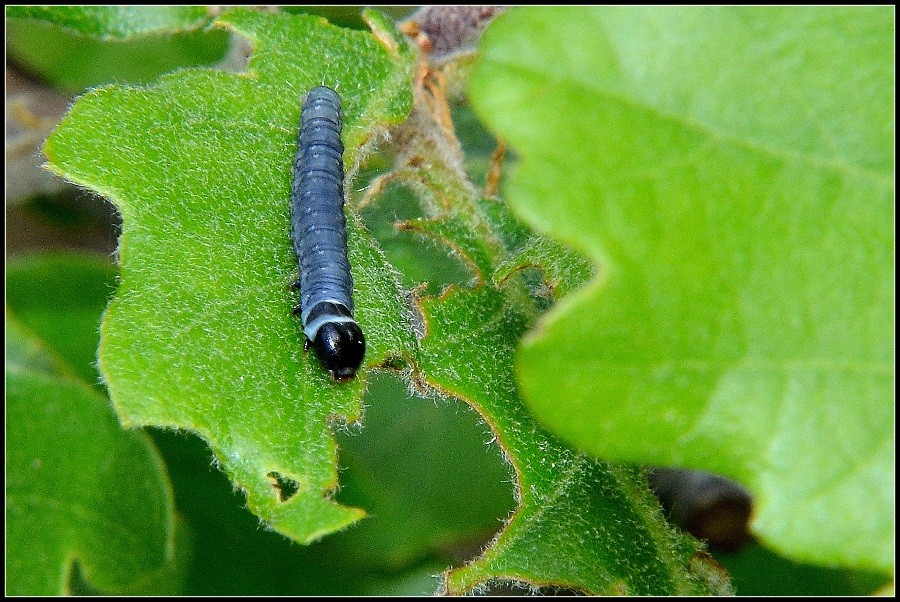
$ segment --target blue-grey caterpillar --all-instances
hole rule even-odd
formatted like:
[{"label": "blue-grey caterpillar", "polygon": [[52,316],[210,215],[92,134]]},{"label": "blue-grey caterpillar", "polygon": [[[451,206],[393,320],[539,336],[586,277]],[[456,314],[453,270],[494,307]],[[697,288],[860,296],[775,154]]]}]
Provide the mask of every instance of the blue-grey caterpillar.
[{"label": "blue-grey caterpillar", "polygon": [[294,176],[291,192],[291,238],[299,259],[300,275],[299,281],[300,303],[293,311],[301,315],[307,348],[312,344],[325,367],[337,381],[352,378],[360,366],[366,348],[363,333],[353,317],[354,306],[352,299],[353,281],[349,266],[345,216],[343,210],[343,145],[341,139],[342,122],[340,96],[330,88],[320,86],[314,88],[303,98],[298,148],[294,164]]}]

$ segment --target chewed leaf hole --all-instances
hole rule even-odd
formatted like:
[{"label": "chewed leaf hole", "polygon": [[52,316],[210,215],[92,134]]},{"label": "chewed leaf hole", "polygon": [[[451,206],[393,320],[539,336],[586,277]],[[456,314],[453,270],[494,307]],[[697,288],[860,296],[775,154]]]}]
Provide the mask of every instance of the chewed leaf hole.
[{"label": "chewed leaf hole", "polygon": [[274,481],[273,487],[278,491],[280,502],[286,502],[299,491],[299,483],[292,479],[287,478],[275,471],[271,471],[266,475]]}]

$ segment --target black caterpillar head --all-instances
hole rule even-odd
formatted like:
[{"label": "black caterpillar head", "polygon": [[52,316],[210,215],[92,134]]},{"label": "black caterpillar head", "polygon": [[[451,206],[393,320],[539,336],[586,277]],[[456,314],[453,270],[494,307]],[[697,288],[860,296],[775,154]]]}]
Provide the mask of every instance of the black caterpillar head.
[{"label": "black caterpillar head", "polygon": [[312,344],[324,366],[332,375],[338,381],[346,380],[354,377],[362,361],[365,351],[365,341],[361,328],[354,322],[327,322],[320,327]]}]

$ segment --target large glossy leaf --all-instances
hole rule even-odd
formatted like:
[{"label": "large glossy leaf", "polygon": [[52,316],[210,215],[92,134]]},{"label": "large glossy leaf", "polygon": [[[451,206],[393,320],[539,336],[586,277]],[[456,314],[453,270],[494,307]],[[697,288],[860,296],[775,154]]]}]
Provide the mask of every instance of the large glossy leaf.
[{"label": "large glossy leaf", "polygon": [[894,337],[893,210],[893,12],[886,8],[585,8],[528,8],[501,16],[486,35],[471,87],[475,110],[521,155],[521,163],[503,191],[511,206],[533,226],[590,254],[600,270],[590,285],[565,299],[525,340],[517,357],[519,382],[534,414],[561,438],[604,459],[702,468],[732,476],[749,486],[758,497],[753,529],[769,544],[798,559],[890,570],[893,564],[894,443],[893,438]]},{"label": "large glossy leaf", "polygon": [[212,16],[208,7],[198,6],[16,6],[7,8],[6,16],[33,19],[46,22],[82,35],[103,39],[121,40],[143,35],[166,34],[198,28],[207,23]]},{"label": "large glossy leaf", "polygon": [[87,383],[100,383],[95,361],[99,337],[99,328],[102,314],[115,288],[116,269],[109,257],[68,253],[45,253],[24,257],[12,257],[8,263],[6,272],[7,304],[21,323],[34,333],[65,362],[66,366]]},{"label": "large glossy leaf", "polygon": [[222,60],[229,45],[227,32],[206,28],[213,20],[212,11],[200,6],[146,6],[7,6],[6,38],[8,59],[15,65],[43,83],[60,91],[81,93],[88,88],[110,82],[127,83],[145,83],[154,81],[159,75],[187,66],[209,65]]},{"label": "large glossy leaf", "polygon": [[[161,594],[177,592],[184,574],[185,540],[179,537],[171,492],[164,469],[151,443],[142,432],[123,432],[106,398],[90,387],[96,380],[95,373],[85,381],[75,378],[91,368],[99,321],[106,299],[101,292],[110,281],[109,263],[93,257],[57,255],[10,261],[8,277],[10,306],[16,313],[6,313],[6,593],[17,595],[60,595],[70,592],[74,568],[91,589],[108,593]],[[19,315],[44,336],[42,340],[15,318]],[[48,293],[58,289],[68,291],[63,299]]]},{"label": "large glossy leaf", "polygon": [[[209,442],[223,468],[247,495],[248,506],[272,528],[305,543],[359,519],[363,511],[337,505],[329,497],[336,484],[336,452],[327,421],[357,419],[366,371],[354,382],[337,386],[311,354],[304,353],[299,320],[289,314],[297,295],[289,288],[298,267],[289,239],[288,201],[301,98],[312,86],[327,83],[343,95],[345,160],[348,169],[356,165],[360,145],[379,127],[402,119],[409,108],[408,63],[401,48],[385,49],[370,34],[334,28],[319,18],[270,14],[240,9],[225,14],[218,23],[252,39],[256,51],[245,74],[185,69],[144,88],[105,87],[83,96],[45,146],[51,170],[103,194],[115,203],[125,220],[119,248],[121,284],[104,320],[99,363],[116,409],[125,425],[159,425],[194,430]],[[352,214],[349,218],[350,258],[357,284],[357,316],[370,342],[365,366],[375,365],[412,349],[404,302],[388,266]]]}]

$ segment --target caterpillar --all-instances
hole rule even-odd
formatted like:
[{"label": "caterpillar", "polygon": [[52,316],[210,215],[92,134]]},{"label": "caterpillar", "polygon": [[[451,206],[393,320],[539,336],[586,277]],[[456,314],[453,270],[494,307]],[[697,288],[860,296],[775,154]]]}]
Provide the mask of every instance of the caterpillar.
[{"label": "caterpillar", "polygon": [[324,366],[336,381],[354,378],[365,354],[365,340],[361,329],[353,317],[354,307],[352,297],[353,283],[348,256],[346,225],[343,209],[343,159],[341,101],[338,93],[327,87],[319,86],[312,89],[302,100],[300,128],[291,194],[291,239],[299,261],[300,279],[293,285],[299,289],[300,304],[293,309],[293,313],[301,315],[306,348],[313,347]]}]

